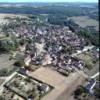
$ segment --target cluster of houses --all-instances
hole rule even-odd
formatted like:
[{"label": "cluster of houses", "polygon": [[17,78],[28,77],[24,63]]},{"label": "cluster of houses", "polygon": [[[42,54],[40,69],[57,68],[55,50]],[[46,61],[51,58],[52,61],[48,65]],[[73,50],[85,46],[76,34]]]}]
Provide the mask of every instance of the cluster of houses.
[{"label": "cluster of houses", "polygon": [[66,26],[54,25],[49,24],[45,23],[41,25],[42,24],[38,24],[33,21],[28,21],[28,19],[24,20],[22,20],[19,22],[16,21],[16,24],[15,22],[15,18],[14,21],[12,19],[11,23],[9,23],[7,30],[8,34],[13,34],[16,36],[18,44],[18,46],[17,51],[20,53],[15,53],[20,55],[21,53],[22,58],[24,58],[25,65],[28,66],[31,64],[39,65],[43,65],[44,66],[48,65],[52,66],[56,68],[57,67],[68,70],[72,70],[75,67],[79,68],[77,69],[82,69],[84,64],[79,59],[72,57],[71,58],[71,54],[75,53],[80,50],[84,50],[83,49],[85,45],[85,40],[81,37],[80,37],[69,29],[70,28]]},{"label": "cluster of houses", "polygon": [[46,25],[48,24],[43,25],[39,25],[32,23],[21,23],[20,26],[15,27],[17,28],[14,28],[12,33],[15,34],[18,40],[19,44],[18,50],[19,52],[24,54],[24,62],[26,66],[29,66],[30,64],[39,65],[47,66],[48,65],[53,66],[54,69],[60,69],[58,68],[65,70],[70,70],[70,71],[75,67],[79,68],[77,69],[82,69],[84,64],[83,63],[83,62],[76,58],[69,56],[74,53],[75,53],[79,50],[82,50],[84,48],[85,42],[83,38],[79,37],[74,33],[71,31],[70,31],[69,27],[65,26],[53,25]]},{"label": "cluster of houses", "polygon": [[92,57],[97,60],[98,58],[99,60],[99,48],[94,47],[90,52]]}]

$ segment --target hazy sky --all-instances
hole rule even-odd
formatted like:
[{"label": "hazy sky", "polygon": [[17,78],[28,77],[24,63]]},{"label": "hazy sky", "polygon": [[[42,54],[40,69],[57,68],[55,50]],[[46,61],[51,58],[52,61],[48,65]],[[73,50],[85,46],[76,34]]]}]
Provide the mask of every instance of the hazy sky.
[{"label": "hazy sky", "polygon": [[0,0],[0,2],[98,2],[98,0]]}]

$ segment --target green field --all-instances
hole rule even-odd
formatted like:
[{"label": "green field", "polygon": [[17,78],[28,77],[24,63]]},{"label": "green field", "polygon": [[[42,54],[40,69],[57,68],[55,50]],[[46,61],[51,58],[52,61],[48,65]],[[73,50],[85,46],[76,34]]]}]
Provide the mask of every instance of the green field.
[{"label": "green field", "polygon": [[83,28],[87,27],[88,26],[94,26],[96,30],[99,30],[99,25],[98,21],[95,20],[90,18],[87,16],[80,16],[76,17],[70,17],[70,19],[71,19],[77,24]]}]

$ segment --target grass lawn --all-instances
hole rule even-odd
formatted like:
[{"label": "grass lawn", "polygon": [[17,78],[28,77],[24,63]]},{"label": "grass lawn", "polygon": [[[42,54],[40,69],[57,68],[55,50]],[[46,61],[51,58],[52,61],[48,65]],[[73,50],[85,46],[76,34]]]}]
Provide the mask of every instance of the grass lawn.
[{"label": "grass lawn", "polygon": [[0,54],[0,76],[5,76],[10,74],[11,71],[11,73],[16,69],[15,66],[12,64],[16,61],[14,60],[9,60],[9,56],[11,55],[8,54]]}]

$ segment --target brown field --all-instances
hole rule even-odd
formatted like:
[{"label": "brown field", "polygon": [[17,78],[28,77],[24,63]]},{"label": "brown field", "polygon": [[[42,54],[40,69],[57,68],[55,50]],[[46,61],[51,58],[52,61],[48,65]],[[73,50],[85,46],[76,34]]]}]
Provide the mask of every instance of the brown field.
[{"label": "brown field", "polygon": [[95,20],[90,18],[87,16],[81,16],[77,17],[70,17],[70,19],[71,19],[77,24],[84,28],[88,26],[95,26],[96,30],[100,29],[99,28],[99,24],[98,21]]},{"label": "brown field", "polygon": [[43,98],[42,100],[70,100],[68,99],[72,93],[77,87],[78,85],[83,84],[81,83],[85,80],[84,79],[80,74],[76,72],[71,74],[67,77],[63,76],[57,72],[48,68],[40,67],[42,68],[37,69],[35,72],[29,73],[29,76],[33,77],[46,83],[49,84],[55,88],[48,94],[44,97]]},{"label": "brown field", "polygon": [[8,19],[3,19],[6,17],[14,18],[17,17],[21,18],[25,18],[27,17],[23,15],[13,14],[6,14],[0,13],[0,25],[9,23]]}]

